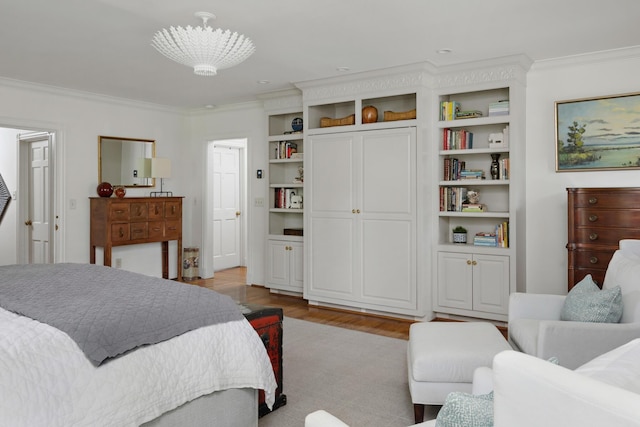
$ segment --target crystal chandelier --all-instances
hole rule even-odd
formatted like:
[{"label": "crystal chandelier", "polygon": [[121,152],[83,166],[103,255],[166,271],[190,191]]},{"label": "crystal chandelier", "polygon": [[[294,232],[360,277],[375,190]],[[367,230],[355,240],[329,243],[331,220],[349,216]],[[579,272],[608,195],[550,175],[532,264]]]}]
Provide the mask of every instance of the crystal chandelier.
[{"label": "crystal chandelier", "polygon": [[206,24],[209,19],[215,19],[215,15],[207,12],[198,12],[194,15],[203,20],[203,26],[194,28],[190,26],[183,28],[179,26],[161,30],[156,33],[152,41],[152,45],[165,56],[177,62],[194,68],[194,74],[204,76],[215,76],[218,70],[228,68],[240,63],[249,57],[255,50],[253,43],[249,38],[229,30],[213,29]]}]

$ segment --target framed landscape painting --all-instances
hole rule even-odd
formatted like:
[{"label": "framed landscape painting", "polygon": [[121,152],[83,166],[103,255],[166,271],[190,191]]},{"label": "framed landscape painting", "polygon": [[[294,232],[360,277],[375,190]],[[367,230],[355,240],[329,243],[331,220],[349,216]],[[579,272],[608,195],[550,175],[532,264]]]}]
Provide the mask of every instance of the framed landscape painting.
[{"label": "framed landscape painting", "polygon": [[640,93],[613,95],[613,96],[562,101],[555,102],[556,140],[556,171],[584,171],[640,169]]}]

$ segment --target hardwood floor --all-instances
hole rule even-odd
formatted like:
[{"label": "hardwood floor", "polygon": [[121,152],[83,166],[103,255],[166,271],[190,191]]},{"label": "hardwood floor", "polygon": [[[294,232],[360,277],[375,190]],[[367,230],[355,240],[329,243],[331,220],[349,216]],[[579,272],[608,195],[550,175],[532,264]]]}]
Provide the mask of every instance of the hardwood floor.
[{"label": "hardwood floor", "polygon": [[246,286],[246,268],[239,267],[216,272],[214,279],[203,279],[187,282],[212,289],[223,294],[228,295],[238,302],[243,303],[249,303],[282,308],[285,316],[334,326],[347,328],[407,340],[409,335],[409,328],[412,321],[358,313],[334,309],[311,306],[301,297],[297,297],[271,293],[268,289],[261,286]]}]

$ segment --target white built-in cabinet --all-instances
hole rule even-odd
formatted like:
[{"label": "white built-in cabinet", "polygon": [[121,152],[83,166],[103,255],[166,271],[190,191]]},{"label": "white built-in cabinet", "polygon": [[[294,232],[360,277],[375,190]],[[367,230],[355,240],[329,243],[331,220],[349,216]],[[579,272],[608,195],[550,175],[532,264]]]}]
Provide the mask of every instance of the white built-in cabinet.
[{"label": "white built-in cabinet", "polygon": [[508,300],[510,291],[509,282],[509,256],[451,252],[440,251],[438,255],[438,304],[443,307],[448,307],[472,311],[507,315],[508,309]]},{"label": "white built-in cabinet", "polygon": [[416,251],[417,239],[416,193],[417,189],[417,147],[415,126],[397,128],[350,131],[308,136],[306,142],[306,211],[305,238],[308,262],[304,296],[311,301],[397,313],[414,314],[417,309]]},{"label": "white built-in cabinet", "polygon": [[281,290],[300,293],[303,286],[304,276],[303,261],[304,263],[303,250],[303,243],[300,241],[273,239],[268,239],[267,246],[267,257],[269,264],[267,269],[268,273],[267,282],[269,286]]},{"label": "white built-in cabinet", "polygon": [[[435,245],[433,278],[434,310],[437,316],[458,316],[507,321],[509,294],[524,287],[524,258],[524,218],[519,214],[524,211],[525,189],[525,151],[524,100],[526,64],[517,61],[510,63],[495,64],[484,68],[463,68],[449,75],[443,74],[438,82],[433,101],[435,123],[431,140],[434,165],[431,180],[434,200],[433,231],[432,241]],[[461,205],[469,191],[479,192],[482,211],[474,211]],[[474,239],[478,233],[496,234],[500,243],[490,246]],[[453,229],[460,226],[467,230],[467,243],[454,242]],[[492,157],[499,158],[499,175],[492,176],[491,169]],[[450,113],[452,106],[466,113],[459,116]],[[483,173],[484,177],[474,177],[472,172]]]},{"label": "white built-in cabinet", "polygon": [[304,140],[301,121],[303,117],[301,95],[293,95],[265,99],[266,121],[266,144],[268,148],[267,162],[268,168],[263,174],[268,183],[268,195],[265,208],[268,234],[266,240],[266,286],[273,292],[283,291],[302,295],[304,276],[303,226],[304,204]]}]

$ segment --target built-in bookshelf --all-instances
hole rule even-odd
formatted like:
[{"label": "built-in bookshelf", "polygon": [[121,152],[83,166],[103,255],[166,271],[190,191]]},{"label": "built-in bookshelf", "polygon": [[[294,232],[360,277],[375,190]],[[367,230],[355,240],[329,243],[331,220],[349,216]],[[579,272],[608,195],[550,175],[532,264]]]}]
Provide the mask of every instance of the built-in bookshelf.
[{"label": "built-in bookshelf", "polygon": [[[442,89],[436,97],[434,111],[437,117],[433,141],[437,162],[434,179],[437,189],[435,222],[437,251],[434,257],[436,267],[435,312],[446,314],[506,321],[509,294],[516,290],[517,266],[517,211],[521,201],[519,194],[523,189],[524,172],[519,169],[525,164],[513,155],[521,153],[524,135],[521,116],[523,109],[524,88],[514,81],[496,82],[489,84],[468,85],[464,88],[454,86]],[[467,238],[465,243],[454,242],[452,230],[458,226],[467,230]],[[475,71],[469,71],[472,80],[476,78]]]}]

